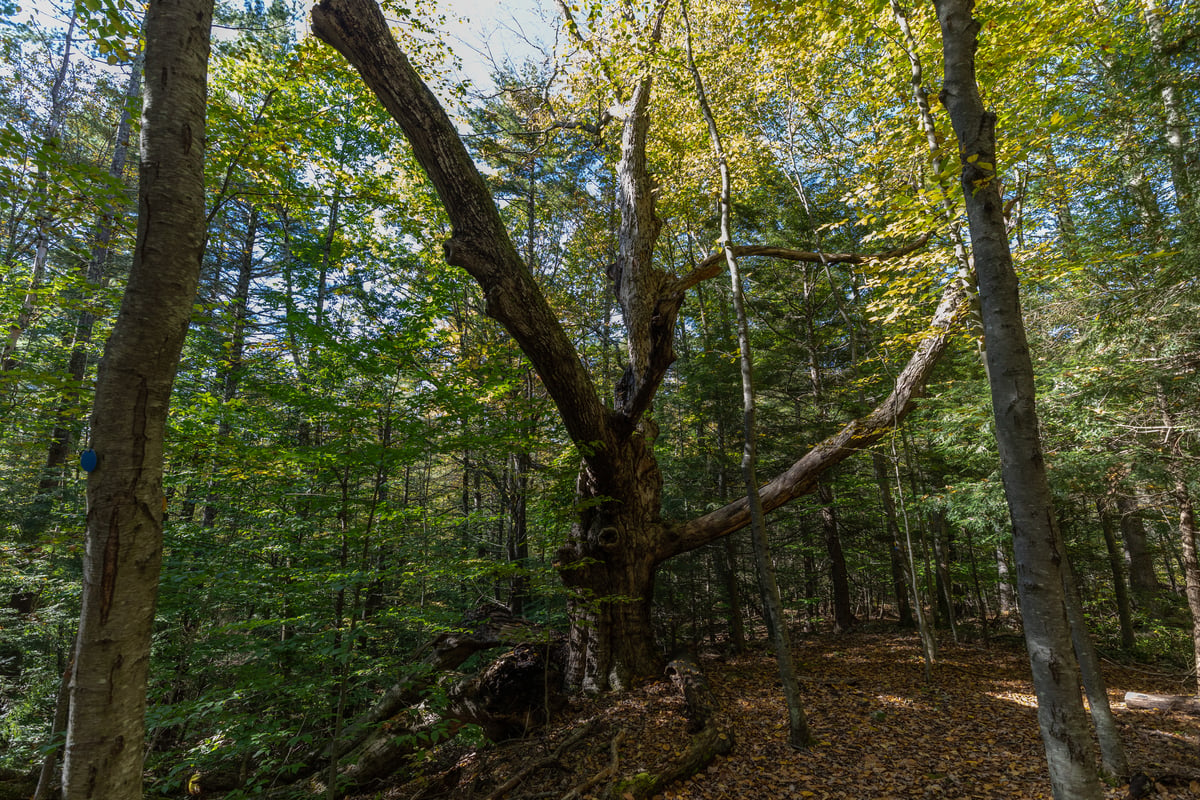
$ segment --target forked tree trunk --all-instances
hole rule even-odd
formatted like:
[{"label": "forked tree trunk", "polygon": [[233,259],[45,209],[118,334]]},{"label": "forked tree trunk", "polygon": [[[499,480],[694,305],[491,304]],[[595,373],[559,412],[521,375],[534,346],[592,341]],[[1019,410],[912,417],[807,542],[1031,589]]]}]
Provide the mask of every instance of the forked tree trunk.
[{"label": "forked tree trunk", "polygon": [[[661,658],[651,633],[650,610],[656,568],[661,562],[721,538],[749,524],[749,504],[744,497],[700,518],[679,522],[661,517],[662,479],[652,448],[657,426],[645,416],[672,361],[675,320],[687,290],[720,273],[725,254],[707,257],[685,276],[676,276],[654,266],[653,253],[659,230],[653,199],[656,188],[646,164],[651,78],[640,76],[624,107],[618,199],[620,209],[619,254],[608,271],[627,331],[627,366],[615,389],[613,409],[606,408],[570,339],[513,244],[487,188],[449,118],[398,47],[378,6],[371,0],[322,0],[312,11],[313,32],[344,55],[400,125],[447,211],[454,232],[444,246],[447,262],[470,273],[486,297],[486,313],[504,325],[540,377],[583,461],[577,485],[578,518],[567,541],[557,552],[557,568],[572,599],[568,681],[595,690],[626,687],[634,679],[658,674]],[[894,391],[872,412],[843,426],[758,490],[764,512],[814,490],[818,475],[888,434],[905,417],[948,342],[951,329],[963,311],[964,292],[957,284],[946,287],[928,332],[897,379]],[[732,246],[735,257],[755,255],[818,263],[862,263],[867,257],[851,254],[817,254],[775,247]],[[665,4],[659,4],[649,18],[646,39],[654,42]],[[873,258],[895,257],[924,245],[924,238]]]},{"label": "forked tree trunk", "polygon": [[162,547],[162,480],[164,428],[171,390],[198,285],[204,222],[204,153],[206,85],[212,0],[152,0],[146,16],[146,95],[143,109],[138,228],[130,278],[98,377],[91,423],[92,441],[100,466],[89,475],[86,554],[84,559],[81,619],[76,645],[64,761],[63,788],[65,800],[141,800],[144,718],[150,647]]}]

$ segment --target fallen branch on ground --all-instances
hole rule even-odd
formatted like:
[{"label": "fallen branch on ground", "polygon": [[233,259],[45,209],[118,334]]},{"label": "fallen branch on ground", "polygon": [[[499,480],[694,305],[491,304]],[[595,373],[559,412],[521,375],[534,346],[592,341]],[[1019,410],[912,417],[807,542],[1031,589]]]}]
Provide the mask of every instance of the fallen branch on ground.
[{"label": "fallen branch on ground", "polygon": [[485,800],[498,800],[516,787],[531,774],[547,767],[557,765],[561,766],[560,760],[564,753],[573,748],[590,735],[600,724],[594,719],[565,740],[548,756],[530,764],[523,768],[494,790]]},{"label": "fallen branch on ground", "polygon": [[562,800],[579,800],[591,787],[616,775],[619,765],[619,747],[627,733],[627,729],[623,728],[613,737],[610,743],[610,763],[604,769],[574,787],[564,796]]},{"label": "fallen branch on ground", "polygon": [[1169,711],[1178,711],[1193,715],[1200,715],[1200,700],[1193,696],[1162,695],[1131,692],[1126,692],[1124,700],[1127,708],[1145,709]]}]

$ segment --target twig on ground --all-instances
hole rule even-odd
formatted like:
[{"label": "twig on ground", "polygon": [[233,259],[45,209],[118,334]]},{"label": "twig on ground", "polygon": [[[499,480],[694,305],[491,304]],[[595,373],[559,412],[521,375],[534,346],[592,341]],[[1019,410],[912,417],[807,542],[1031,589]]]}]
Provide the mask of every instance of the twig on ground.
[{"label": "twig on ground", "polygon": [[619,768],[619,747],[627,732],[627,728],[622,728],[613,738],[610,744],[610,764],[602,770],[573,788],[564,796],[562,800],[579,800],[586,791],[600,782],[616,776]]},{"label": "twig on ground", "polygon": [[558,764],[563,754],[591,734],[599,725],[598,720],[592,720],[575,733],[566,739],[549,755],[537,761],[527,765],[494,790],[485,800],[498,800],[515,788],[531,774],[546,767]]}]

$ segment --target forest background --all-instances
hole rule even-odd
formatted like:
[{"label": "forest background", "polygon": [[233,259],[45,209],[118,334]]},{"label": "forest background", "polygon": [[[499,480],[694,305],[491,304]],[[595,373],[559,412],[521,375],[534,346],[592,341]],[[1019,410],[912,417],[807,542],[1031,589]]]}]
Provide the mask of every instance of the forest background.
[{"label": "forest background", "polygon": [[[299,7],[223,7],[210,69],[207,170],[208,224],[200,292],[173,399],[167,441],[165,553],[152,664],[148,757],[155,791],[177,791],[193,772],[238,761],[267,781],[391,683],[431,634],[456,627],[465,610],[493,601],[548,627],[564,627],[568,599],[552,564],[574,521],[578,453],[529,365],[503,330],[483,316],[479,287],[442,259],[449,223],[405,142],[344,62],[315,39],[295,37]],[[982,3],[981,82],[997,115],[1006,213],[1037,370],[1042,429],[1058,516],[1095,638],[1105,651],[1194,669],[1197,623],[1184,598],[1189,572],[1196,581],[1192,503],[1197,400],[1196,105],[1199,12],[1191,3]],[[759,394],[759,456],[768,475],[887,395],[946,284],[957,279],[964,237],[953,131],[934,102],[932,132],[913,94],[914,63],[937,92],[942,52],[932,8],[869,1],[852,5],[706,4],[693,10],[696,50],[733,166],[736,239],[824,254],[886,252],[934,233],[924,246],[892,259],[746,260],[745,280]],[[78,621],[86,418],[96,359],[114,318],[133,248],[135,157],[125,151],[137,126],[137,64],[135,11],[91,1],[65,26],[5,22],[0,102],[5,341],[0,368],[0,484],[4,766],[27,769],[45,744]],[[504,65],[486,96],[466,87],[432,25],[434,6],[390,7],[407,52],[451,104],[522,254],[600,387],[619,384],[625,346],[606,270],[617,256],[616,126],[603,127],[607,81],[646,61],[657,76],[649,156],[663,232],[655,253],[664,270],[687,274],[719,239],[715,165],[673,16],[660,49],[643,48],[618,9],[588,7],[577,15],[592,36],[621,46],[589,48],[562,32],[543,59]],[[967,323],[905,425],[824,476],[816,492],[772,513],[769,527],[784,601],[798,630],[884,617],[909,625],[920,607],[952,637],[1014,618],[1013,559],[976,331]],[[689,518],[736,498],[741,416],[736,334],[728,286],[699,282],[675,319],[676,359],[654,401],[666,515]],[[690,642],[732,643],[759,613],[749,544],[738,534],[664,562],[655,585],[654,627],[665,651]]]}]

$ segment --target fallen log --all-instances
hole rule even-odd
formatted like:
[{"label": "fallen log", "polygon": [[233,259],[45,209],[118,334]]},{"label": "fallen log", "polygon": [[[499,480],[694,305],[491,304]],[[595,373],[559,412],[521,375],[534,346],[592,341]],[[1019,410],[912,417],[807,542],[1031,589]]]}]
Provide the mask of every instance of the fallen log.
[{"label": "fallen log", "polygon": [[[496,604],[485,604],[465,613],[457,629],[440,633],[416,654],[420,659],[401,680],[384,692],[371,707],[347,724],[337,739],[314,749],[297,760],[289,778],[290,784],[305,780],[332,762],[356,751],[360,754],[344,778],[347,786],[358,786],[376,779],[389,761],[395,762],[436,738],[460,727],[467,719],[448,725],[454,718],[433,720],[423,718],[415,724],[392,725],[388,722],[410,708],[415,716],[424,717],[419,708],[423,695],[448,671],[457,668],[474,654],[542,636],[538,627]],[[394,727],[399,733],[388,733]]]},{"label": "fallen log", "polygon": [[339,769],[335,794],[339,796],[365,788],[403,768],[414,753],[451,738],[466,724],[476,723],[492,741],[499,741],[520,736],[546,722],[548,714],[561,707],[564,701],[561,691],[561,660],[552,644],[531,644],[525,643],[498,657],[477,676],[456,683],[447,692],[448,706],[436,713],[423,705],[405,710],[371,729],[366,737],[347,755],[347,765]]},{"label": "fallen log", "polygon": [[1126,692],[1124,699],[1125,705],[1129,708],[1171,711],[1179,711],[1192,715],[1200,715],[1200,699],[1194,696],[1163,695],[1132,692]]},{"label": "fallen log", "polygon": [[488,739],[497,742],[520,737],[548,722],[551,716],[565,704],[562,681],[564,656],[562,641],[539,643],[522,643],[495,659],[476,676],[456,684],[448,692],[449,706],[444,714],[449,718],[479,725]]},{"label": "fallen log", "polygon": [[549,755],[524,767],[488,795],[484,800],[499,800],[518,786],[531,774],[551,766],[562,767],[561,759],[563,755],[594,733],[599,724],[596,720],[592,720],[566,739]]}]

